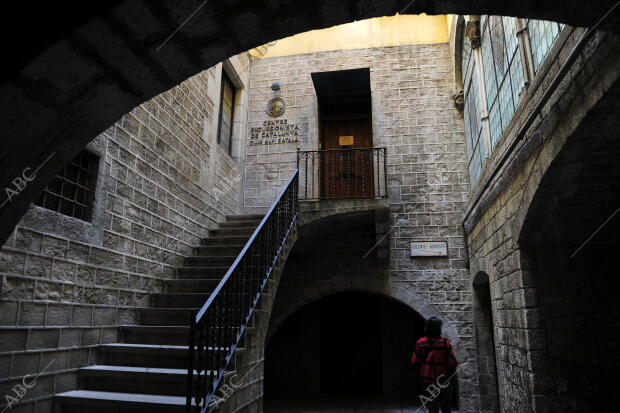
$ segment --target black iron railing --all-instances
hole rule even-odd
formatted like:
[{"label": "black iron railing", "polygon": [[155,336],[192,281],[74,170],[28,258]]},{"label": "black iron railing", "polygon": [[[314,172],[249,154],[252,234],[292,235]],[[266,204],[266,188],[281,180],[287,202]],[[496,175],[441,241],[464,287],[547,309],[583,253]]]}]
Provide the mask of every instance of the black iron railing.
[{"label": "black iron railing", "polygon": [[243,334],[297,217],[298,179],[298,171],[296,170],[219,284],[199,311],[192,314],[190,335],[187,395],[187,413],[197,411],[202,413],[206,411]]},{"label": "black iron railing", "polygon": [[333,199],[387,198],[387,181],[386,148],[353,148],[351,149],[337,149],[297,152],[297,166],[300,176],[299,198],[304,200]]}]

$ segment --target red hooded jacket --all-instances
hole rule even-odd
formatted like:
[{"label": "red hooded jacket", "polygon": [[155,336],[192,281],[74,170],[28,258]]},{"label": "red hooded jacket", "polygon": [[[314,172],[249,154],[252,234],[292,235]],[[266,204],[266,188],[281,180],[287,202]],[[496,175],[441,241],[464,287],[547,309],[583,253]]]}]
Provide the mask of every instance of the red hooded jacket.
[{"label": "red hooded jacket", "polygon": [[428,384],[435,383],[442,374],[442,383],[456,371],[457,361],[449,341],[443,338],[423,337],[416,342],[416,348],[412,358],[412,363],[419,372],[420,378],[423,384]]}]

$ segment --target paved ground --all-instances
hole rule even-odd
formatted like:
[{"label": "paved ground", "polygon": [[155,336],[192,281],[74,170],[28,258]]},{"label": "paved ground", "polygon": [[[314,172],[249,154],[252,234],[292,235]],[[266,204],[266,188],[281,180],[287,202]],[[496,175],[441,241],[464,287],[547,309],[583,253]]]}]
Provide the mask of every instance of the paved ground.
[{"label": "paved ground", "polygon": [[[289,400],[265,401],[264,409],[265,413],[428,413],[428,410],[422,409],[411,402],[398,402],[392,403],[379,400],[372,400],[352,399],[346,400],[339,398],[330,400]],[[452,413],[459,413],[456,409]]]}]

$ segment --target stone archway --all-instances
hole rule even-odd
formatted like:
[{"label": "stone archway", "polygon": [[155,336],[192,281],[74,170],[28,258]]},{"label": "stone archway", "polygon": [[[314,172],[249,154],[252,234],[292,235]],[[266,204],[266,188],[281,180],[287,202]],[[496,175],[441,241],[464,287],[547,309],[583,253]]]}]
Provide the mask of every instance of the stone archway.
[{"label": "stone archway", "polygon": [[431,304],[413,290],[405,286],[396,286],[392,288],[388,285],[383,284],[369,285],[362,282],[358,283],[352,280],[352,284],[348,286],[344,285],[327,290],[320,290],[309,285],[302,288],[297,288],[293,291],[288,291],[285,284],[280,284],[284,289],[277,291],[287,300],[283,302],[276,300],[270,317],[269,328],[266,332],[263,343],[269,340],[272,333],[295,311],[327,295],[339,292],[366,292],[376,294],[393,299],[407,306],[425,319],[436,317],[444,320],[443,333],[453,345],[456,356],[460,363],[467,359],[467,354],[465,349],[459,345],[461,341],[456,330],[437,308]]},{"label": "stone archway", "polygon": [[496,360],[496,352],[493,311],[493,308],[489,278],[488,274],[480,270],[474,277],[473,282],[473,302],[475,343],[477,355],[476,359],[477,363],[477,384],[480,412],[500,412],[499,400],[499,387]]},{"label": "stone archway", "polygon": [[557,153],[540,179],[528,208],[514,225],[522,224],[518,233],[519,258],[524,268],[522,279],[526,321],[524,333],[528,336],[530,370],[532,371],[534,391],[540,396],[533,399],[532,406],[538,411],[573,409],[577,406],[592,410],[613,408],[620,405],[620,399],[610,384],[614,374],[608,366],[616,365],[618,361],[616,354],[607,343],[606,332],[617,330],[619,309],[615,295],[609,287],[617,272],[617,264],[611,252],[617,250],[620,244],[617,234],[620,229],[620,220],[616,214],[620,205],[620,171],[617,160],[620,155],[620,144],[617,138],[620,126],[616,118],[619,87],[617,82],[592,109]]},{"label": "stone archway", "polygon": [[398,301],[375,293],[363,291],[339,291],[317,298],[289,315],[282,324],[270,331],[265,353],[265,410],[280,404],[282,408],[304,405],[319,407],[322,402],[331,402],[333,408],[343,403],[368,407],[372,405],[386,403],[396,406],[414,406],[418,401],[417,379],[409,361],[416,342],[423,334],[425,319],[409,307]]},{"label": "stone archway", "polygon": [[[556,20],[575,26],[593,25],[610,7],[609,2],[602,0],[593,1],[577,9],[549,0],[494,3],[471,1],[467,3],[451,0],[446,2],[395,0],[381,2],[328,0],[319,4],[272,1],[265,5],[252,2],[225,2],[213,0],[208,3],[199,1],[167,4],[126,1],[120,1],[68,18],[66,10],[43,10],[38,20],[57,21],[55,13],[62,14],[64,26],[50,30],[48,26],[34,27],[28,35],[40,40],[27,44],[0,90],[3,114],[0,124],[4,141],[0,156],[0,187],[7,188],[28,169],[38,168],[38,177],[20,190],[19,196],[4,205],[0,213],[0,242],[4,241],[32,201],[37,197],[59,169],[99,133],[137,105],[174,86],[191,76],[233,55],[261,44],[298,33],[367,18],[404,13],[496,14]],[[7,39],[22,31],[22,19],[14,19],[15,23],[6,25]],[[603,28],[618,31],[618,18],[611,17]],[[22,9],[23,14],[31,15],[37,11]]]},{"label": "stone archway", "polygon": [[449,339],[453,346],[459,365],[458,377],[459,401],[459,406],[466,406],[470,408],[477,404],[472,383],[474,372],[476,368],[473,364],[473,360],[469,360],[467,350],[463,344],[456,327],[442,312],[438,307],[428,302],[410,286],[393,283],[373,282],[353,277],[342,277],[327,285],[322,286],[318,283],[299,284],[287,282],[286,269],[279,284],[276,299],[269,317],[269,327],[263,330],[264,334],[260,340],[261,346],[261,351],[264,351],[266,344],[273,333],[291,314],[309,304],[328,295],[341,292],[362,292],[376,294],[396,301],[414,311],[425,319],[434,316],[444,320],[443,335]]},{"label": "stone archway", "polygon": [[444,320],[443,336],[450,340],[459,363],[456,389],[460,406],[472,406],[474,395],[466,392],[471,388],[468,384],[472,377],[472,372],[474,368],[468,359],[467,350],[461,342],[456,329],[437,308],[429,303],[422,297],[410,288],[399,286],[395,288],[377,285],[371,286],[353,283],[349,286],[335,287],[328,291],[309,288],[296,288],[297,294],[286,287],[286,283],[282,283],[278,291],[279,296],[285,299],[276,300],[271,315],[268,329],[265,335],[263,343],[265,348],[273,335],[291,315],[329,296],[336,294],[358,293],[375,295],[394,302],[419,316],[425,320],[433,316]]}]

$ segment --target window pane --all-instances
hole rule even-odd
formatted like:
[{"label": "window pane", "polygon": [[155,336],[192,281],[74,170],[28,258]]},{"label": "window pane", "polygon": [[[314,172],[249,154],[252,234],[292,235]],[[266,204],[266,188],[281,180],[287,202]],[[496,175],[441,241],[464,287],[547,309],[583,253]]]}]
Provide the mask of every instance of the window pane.
[{"label": "window pane", "polygon": [[529,20],[527,24],[532,52],[535,72],[537,72],[553,44],[563,26],[561,26],[555,22],[539,20]]},{"label": "window pane", "polygon": [[467,36],[463,35],[462,52],[462,68],[461,66],[462,73],[462,82],[463,86],[465,86],[470,67],[471,53],[471,45],[469,40]]},{"label": "window pane", "polygon": [[510,74],[512,89],[513,99],[515,107],[519,105],[519,95],[524,87],[523,70],[520,53],[517,51],[515,51],[510,67]]},{"label": "window pane", "polygon": [[523,87],[523,76],[518,44],[516,19],[512,17],[489,16],[486,20],[487,24],[482,39],[482,44],[484,75],[492,80],[484,82],[491,88],[487,90],[487,98],[492,148],[498,142],[515,112],[519,94]]},{"label": "window pane", "polygon": [[[482,126],[480,115],[478,88],[477,79],[475,75],[475,60],[470,56],[467,62],[461,62],[468,67],[463,71],[464,77],[464,116],[467,152],[470,184],[473,189],[479,177],[484,157],[484,146],[480,141]],[[464,47],[470,48],[469,43],[465,38],[463,41]]]},{"label": "window pane", "polygon": [[230,153],[231,149],[232,130],[233,118],[235,89],[227,75],[223,71],[222,81],[221,109],[218,141],[223,148],[227,153]]},{"label": "window pane", "polygon": [[483,30],[481,44],[482,57],[487,99],[487,102],[490,104],[494,101],[497,93],[497,87],[496,78],[493,60],[493,56],[489,30],[487,25]]}]

